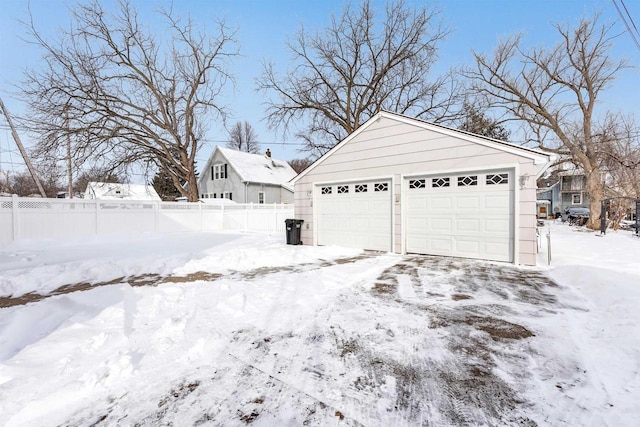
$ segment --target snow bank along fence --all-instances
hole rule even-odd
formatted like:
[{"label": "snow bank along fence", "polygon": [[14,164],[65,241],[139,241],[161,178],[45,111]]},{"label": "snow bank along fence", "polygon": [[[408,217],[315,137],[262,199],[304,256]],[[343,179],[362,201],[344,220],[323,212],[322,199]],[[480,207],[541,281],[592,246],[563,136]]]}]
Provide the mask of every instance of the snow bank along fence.
[{"label": "snow bank along fence", "polygon": [[0,197],[0,244],[23,239],[33,239],[125,234],[152,232],[160,233],[194,231],[213,231],[228,230],[274,232],[285,232],[285,219],[293,217],[293,205],[278,204],[262,205],[246,204],[212,205],[204,203],[70,199],[49,199],[23,198],[15,197]]}]

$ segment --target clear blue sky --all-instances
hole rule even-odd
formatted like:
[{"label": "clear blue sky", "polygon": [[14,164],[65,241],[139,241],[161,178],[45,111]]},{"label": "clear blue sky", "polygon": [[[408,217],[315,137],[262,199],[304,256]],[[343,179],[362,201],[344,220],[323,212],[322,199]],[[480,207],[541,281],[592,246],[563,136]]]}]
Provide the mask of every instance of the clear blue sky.
[{"label": "clear blue sky", "polygon": [[[191,14],[201,25],[219,18],[225,18],[228,24],[238,28],[237,37],[242,56],[237,59],[232,70],[237,80],[236,90],[227,92],[224,102],[232,112],[231,123],[247,119],[255,128],[264,149],[270,148],[274,156],[285,160],[306,156],[297,152],[296,141],[290,138],[284,142],[281,135],[268,129],[264,120],[263,96],[255,91],[255,79],[261,72],[263,60],[273,61],[281,72],[286,72],[290,57],[284,43],[302,25],[311,30],[325,28],[332,14],[339,14],[346,2],[334,0],[317,1],[303,0],[174,0],[174,8],[180,15]],[[500,37],[517,32],[525,32],[525,42],[532,44],[552,44],[556,38],[550,23],[575,22],[581,17],[600,10],[604,21],[617,21],[616,30],[622,34],[625,29],[611,0],[449,0],[431,3],[440,10],[443,23],[452,29],[452,33],[442,45],[439,52],[441,69],[472,63],[471,49],[478,51],[491,51]],[[0,94],[13,115],[24,114],[24,107],[16,93],[24,67],[38,67],[40,53],[23,40],[26,32],[18,21],[28,19],[28,2],[24,0],[0,0]],[[626,32],[616,39],[613,55],[626,58],[637,69],[624,71],[612,89],[600,100],[608,108],[633,113],[640,119],[640,51]],[[45,34],[54,35],[57,28],[69,26],[68,8],[76,2],[64,0],[31,0],[30,5],[35,23]],[[227,132],[218,124],[212,124],[209,136],[210,144],[202,149],[198,164],[203,165],[217,141],[226,140]],[[9,169],[7,148],[15,148],[3,121],[0,125],[0,168]],[[154,24],[152,10],[165,2],[150,0],[132,0],[139,9],[142,21]],[[636,0],[624,0],[636,24],[640,26],[640,2]],[[105,8],[112,7],[115,1],[103,0]],[[22,135],[27,146],[32,142],[27,135]],[[375,0],[376,5],[383,7],[385,2]],[[19,157],[14,154],[12,158],[15,162]]]}]

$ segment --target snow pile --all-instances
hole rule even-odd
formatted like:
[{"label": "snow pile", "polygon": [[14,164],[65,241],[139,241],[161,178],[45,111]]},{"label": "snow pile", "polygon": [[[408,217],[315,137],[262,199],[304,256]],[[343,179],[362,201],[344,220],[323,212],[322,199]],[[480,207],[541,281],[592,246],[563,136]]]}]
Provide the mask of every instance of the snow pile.
[{"label": "snow pile", "polygon": [[[587,377],[586,383],[568,385],[572,388],[569,393],[575,400],[570,408],[551,401],[554,415],[570,424],[582,412],[592,412],[588,418],[591,425],[637,425],[640,415],[638,404],[640,397],[640,328],[640,239],[629,231],[608,231],[606,235],[550,222],[544,232],[551,232],[552,257],[550,276],[558,283],[566,287],[565,301],[579,308],[577,312],[573,310],[556,317],[548,329],[557,332],[558,339],[553,342],[553,351],[562,350],[570,354]],[[543,251],[540,255],[539,264],[546,263],[546,248],[543,244]]]},{"label": "snow pile", "polygon": [[212,247],[226,244],[242,236],[237,233],[194,233],[192,234],[173,234],[165,236],[153,234],[142,235],[136,238],[126,236],[112,237],[80,238],[59,241],[51,240],[28,240],[11,243],[0,248],[0,297],[7,296],[15,297],[31,292],[45,294],[64,285],[84,282],[93,283],[112,280],[117,278],[152,273],[166,275],[193,259],[203,256],[203,251]]},{"label": "snow pile", "polygon": [[[611,232],[604,237],[550,222],[553,255],[552,266],[546,267],[546,252],[540,252],[540,268],[515,268],[504,264],[447,258],[375,254],[339,247],[285,246],[283,237],[260,234],[184,234],[59,242],[25,242],[0,249],[0,284],[4,295],[46,291],[67,284],[147,273],[195,278],[190,282],[168,282],[134,288],[125,283],[54,296],[25,305],[0,309],[0,426],[106,425],[303,425],[510,424],[635,426],[640,418],[640,330],[640,240],[628,232]],[[222,274],[202,280],[195,279],[201,272]]]},{"label": "snow pile", "polygon": [[[153,287],[131,287],[127,284],[94,288],[88,291],[52,297],[36,304],[0,309],[0,412],[6,425],[52,425],[93,423],[102,415],[93,415],[93,410],[112,412],[114,402],[123,399],[128,403],[122,410],[134,419],[136,415],[158,411],[158,401],[151,398],[168,385],[196,376],[199,369],[214,371],[239,362],[228,355],[234,332],[249,329],[268,330],[270,334],[283,334],[308,327],[318,319],[311,314],[323,308],[341,292],[376,277],[382,269],[397,261],[397,256],[389,255],[363,261],[362,266],[351,263],[329,264],[327,259],[360,254],[359,250],[282,245],[282,239],[261,235],[247,235],[207,251],[201,263],[194,259],[178,271],[192,271],[196,267],[219,271],[221,259],[225,269],[236,271],[257,267],[281,266],[291,261],[316,262],[293,276],[284,271],[256,281],[243,281],[222,278],[214,282],[171,283]],[[228,390],[235,387],[237,379],[226,377],[215,385],[215,389]],[[192,409],[194,418],[207,407],[202,401]],[[51,261],[56,255],[43,251],[39,258]],[[136,242],[130,242],[129,255],[133,254]],[[286,414],[280,414],[273,420],[286,419]],[[176,237],[162,243],[170,246]],[[144,263],[149,260],[142,256],[137,262]],[[283,354],[283,358],[292,358],[293,354]]]}]

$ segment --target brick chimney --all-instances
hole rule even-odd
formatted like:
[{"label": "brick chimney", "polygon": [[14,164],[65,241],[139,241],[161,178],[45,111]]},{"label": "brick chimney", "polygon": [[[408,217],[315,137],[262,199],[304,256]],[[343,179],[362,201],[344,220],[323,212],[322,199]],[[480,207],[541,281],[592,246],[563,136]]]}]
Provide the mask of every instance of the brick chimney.
[{"label": "brick chimney", "polygon": [[271,154],[270,149],[267,149],[265,153],[265,156],[269,158],[271,158]]}]

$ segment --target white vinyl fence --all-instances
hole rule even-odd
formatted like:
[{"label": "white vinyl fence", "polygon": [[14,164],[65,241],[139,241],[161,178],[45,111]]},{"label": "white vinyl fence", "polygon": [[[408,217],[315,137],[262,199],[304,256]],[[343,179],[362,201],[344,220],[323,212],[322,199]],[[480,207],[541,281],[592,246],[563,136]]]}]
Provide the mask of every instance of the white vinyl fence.
[{"label": "white vinyl fence", "polygon": [[150,232],[161,233],[192,231],[215,231],[228,230],[274,232],[285,232],[285,219],[293,217],[293,206],[280,204],[262,205],[247,204],[213,205],[202,203],[68,199],[52,199],[22,198],[14,197],[0,197],[0,243],[29,239],[125,234]]}]

